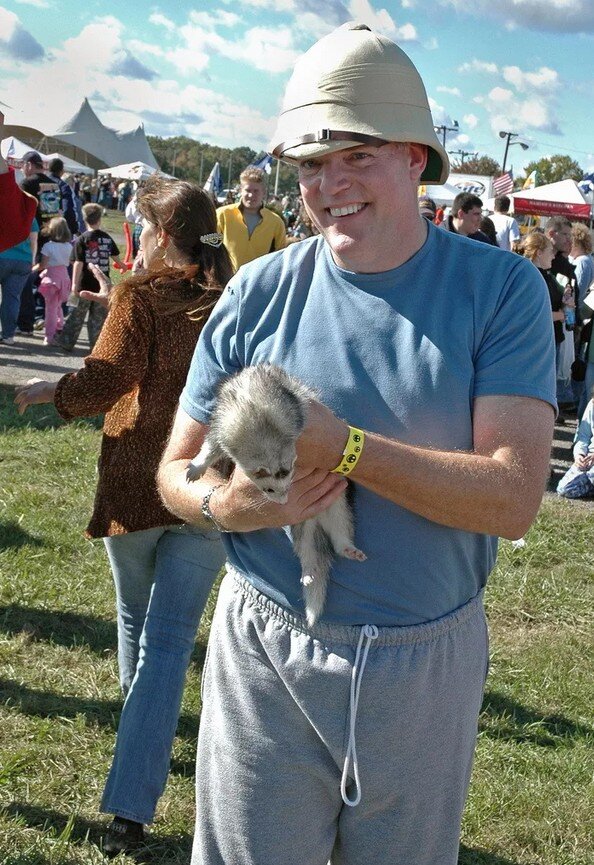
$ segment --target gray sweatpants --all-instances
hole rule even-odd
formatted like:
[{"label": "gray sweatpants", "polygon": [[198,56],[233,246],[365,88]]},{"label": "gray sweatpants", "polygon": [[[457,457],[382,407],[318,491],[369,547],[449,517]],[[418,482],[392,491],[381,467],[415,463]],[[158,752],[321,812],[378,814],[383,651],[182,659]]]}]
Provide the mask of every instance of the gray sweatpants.
[{"label": "gray sweatpants", "polygon": [[[449,865],[457,863],[461,817],[468,787],[488,659],[488,638],[481,594],[455,612],[433,622],[411,627],[348,627],[319,624],[312,629],[261,594],[238,575],[227,574],[222,584],[212,627],[203,682],[203,707],[197,754],[197,810],[192,865],[327,865]],[[348,757],[345,783],[341,796],[341,777]]]}]

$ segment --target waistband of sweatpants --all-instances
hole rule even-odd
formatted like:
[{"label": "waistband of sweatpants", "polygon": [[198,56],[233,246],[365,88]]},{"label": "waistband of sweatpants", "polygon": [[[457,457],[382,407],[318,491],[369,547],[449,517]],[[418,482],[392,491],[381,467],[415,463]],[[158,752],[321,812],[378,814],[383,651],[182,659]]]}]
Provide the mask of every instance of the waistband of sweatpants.
[{"label": "waistband of sweatpants", "polygon": [[[344,625],[326,622],[318,622],[312,627],[308,626],[306,620],[283,607],[255,588],[243,574],[227,564],[227,574],[234,584],[236,590],[242,594],[248,604],[262,613],[291,629],[301,632],[323,642],[356,646],[359,640],[362,626],[373,622],[364,622],[359,625]],[[482,615],[484,590],[481,590],[476,596],[457,609],[435,620],[414,625],[400,626],[378,626],[378,637],[374,641],[374,647],[387,646],[407,645],[430,642],[463,625],[477,615]]]}]

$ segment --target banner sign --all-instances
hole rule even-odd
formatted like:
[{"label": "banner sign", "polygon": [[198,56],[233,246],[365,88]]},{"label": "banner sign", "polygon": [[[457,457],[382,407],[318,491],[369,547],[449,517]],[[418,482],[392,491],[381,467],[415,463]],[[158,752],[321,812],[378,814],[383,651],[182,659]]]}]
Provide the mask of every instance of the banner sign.
[{"label": "banner sign", "polygon": [[467,192],[476,195],[483,200],[484,205],[488,199],[493,197],[492,189],[493,177],[480,175],[453,173],[448,176],[448,185],[454,186],[461,192]]},{"label": "banner sign", "polygon": [[559,215],[570,217],[585,219],[589,219],[591,214],[591,208],[590,204],[573,203],[549,201],[542,201],[520,197],[516,194],[513,200],[513,205],[514,213],[518,214],[550,216]]}]

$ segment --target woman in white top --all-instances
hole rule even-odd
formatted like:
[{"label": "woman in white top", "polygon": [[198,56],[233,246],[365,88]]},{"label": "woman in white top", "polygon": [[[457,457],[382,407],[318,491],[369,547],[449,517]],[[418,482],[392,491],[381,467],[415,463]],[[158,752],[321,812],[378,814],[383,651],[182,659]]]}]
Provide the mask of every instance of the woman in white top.
[{"label": "woman in white top", "polygon": [[45,299],[45,335],[44,344],[50,345],[57,331],[61,330],[64,324],[62,305],[68,298],[70,292],[71,282],[68,271],[72,250],[72,236],[65,219],[61,217],[55,217],[50,220],[47,231],[50,240],[43,245],[41,259],[41,281],[38,289]]}]

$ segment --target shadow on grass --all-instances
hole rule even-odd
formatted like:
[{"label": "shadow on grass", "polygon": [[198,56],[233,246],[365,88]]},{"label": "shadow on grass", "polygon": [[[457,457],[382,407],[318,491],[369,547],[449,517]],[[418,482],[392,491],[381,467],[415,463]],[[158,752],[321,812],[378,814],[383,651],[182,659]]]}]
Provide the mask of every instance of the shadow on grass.
[{"label": "shadow on grass", "polygon": [[44,547],[48,545],[42,540],[35,537],[23,529],[18,523],[13,521],[9,522],[0,522],[0,549],[6,550],[10,548],[17,549],[27,546],[34,547]]},{"label": "shadow on grass", "polygon": [[[2,813],[9,818],[17,818],[22,824],[23,820],[28,827],[50,833],[54,838],[59,836],[67,829],[68,817],[60,812],[31,805],[27,803],[14,802],[2,807]],[[146,850],[147,857],[141,857],[143,861],[152,861],[171,862],[173,857],[178,861],[189,861],[192,843],[192,836],[186,833],[180,833],[176,835],[160,835],[156,833],[147,839]],[[99,846],[102,834],[105,830],[105,822],[75,817],[72,826],[70,837],[71,843],[83,843],[88,841]],[[474,849],[462,844],[457,865],[517,865],[517,863],[484,850]],[[5,861],[6,865],[28,865],[27,860],[21,857]],[[45,865],[45,860],[38,858],[30,860],[37,865]]]},{"label": "shadow on grass", "polygon": [[[95,724],[115,732],[118,726],[122,705],[122,700],[98,700],[58,694],[53,692],[33,689],[7,679],[0,679],[0,704],[10,708],[15,708],[22,714],[30,717],[51,718],[74,718],[82,715],[88,724]],[[198,718],[193,715],[181,714],[176,732],[179,737],[192,742],[196,739],[199,723]]]},{"label": "shadow on grass", "polygon": [[14,636],[25,632],[29,638],[36,642],[44,641],[70,648],[86,646],[93,652],[102,655],[109,651],[115,652],[117,644],[117,630],[116,623],[91,616],[61,611],[14,605],[0,606],[0,632],[8,636]]},{"label": "shadow on grass", "polygon": [[591,736],[594,730],[585,724],[577,723],[562,715],[556,714],[544,714],[532,708],[524,706],[516,701],[498,692],[486,691],[479,723],[479,730],[494,739],[533,744],[546,747],[556,747],[571,739]]},{"label": "shadow on grass", "polygon": [[[27,827],[50,833],[52,837],[59,837],[66,829],[71,815],[21,802],[13,802],[0,808],[2,814],[9,818],[16,818],[20,824],[24,821]],[[145,848],[148,857],[139,856],[137,861],[189,861],[193,837],[185,832],[174,835],[160,835],[156,833],[148,836]],[[70,842],[75,844],[88,841],[99,846],[106,827],[106,819],[90,820],[75,816],[69,836]],[[14,865],[24,865],[27,861],[22,854],[15,854]],[[46,861],[38,857],[30,861],[42,865]],[[8,865],[9,860],[3,860],[4,865]]]}]

